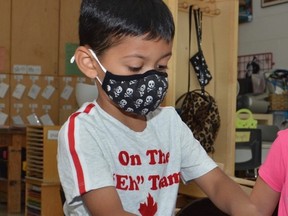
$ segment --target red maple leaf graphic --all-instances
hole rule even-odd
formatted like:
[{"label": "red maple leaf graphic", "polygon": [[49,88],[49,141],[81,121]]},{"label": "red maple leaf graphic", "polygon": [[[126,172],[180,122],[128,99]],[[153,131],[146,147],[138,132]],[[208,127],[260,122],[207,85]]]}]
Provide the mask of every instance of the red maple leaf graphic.
[{"label": "red maple leaf graphic", "polygon": [[147,198],[147,202],[145,203],[140,203],[140,208],[138,209],[141,214],[141,216],[154,216],[156,214],[157,210],[157,203],[155,203],[153,198],[150,194],[150,192]]}]

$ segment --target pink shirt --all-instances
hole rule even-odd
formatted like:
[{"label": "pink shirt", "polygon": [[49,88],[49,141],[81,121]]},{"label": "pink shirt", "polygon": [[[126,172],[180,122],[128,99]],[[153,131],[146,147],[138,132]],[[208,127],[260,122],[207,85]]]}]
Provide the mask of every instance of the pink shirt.
[{"label": "pink shirt", "polygon": [[264,181],[274,190],[281,193],[279,204],[278,215],[281,216],[288,216],[288,184],[286,180],[288,179],[287,165],[288,161],[288,129],[277,132],[278,136],[273,143],[265,161],[260,168],[259,174]]}]

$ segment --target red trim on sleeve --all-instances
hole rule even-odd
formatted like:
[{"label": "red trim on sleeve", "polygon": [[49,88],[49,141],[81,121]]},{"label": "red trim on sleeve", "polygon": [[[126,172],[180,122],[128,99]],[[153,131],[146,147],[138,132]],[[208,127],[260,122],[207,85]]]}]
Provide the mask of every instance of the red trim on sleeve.
[{"label": "red trim on sleeve", "polygon": [[[74,134],[75,130],[75,120],[78,115],[82,113],[80,112],[76,112],[70,116],[68,130],[68,138],[70,154],[71,154],[73,160],[77,175],[78,185],[80,194],[82,194],[86,192],[84,177],[83,171],[78,154],[76,150],[76,143]],[[91,110],[95,105],[91,103],[85,108],[84,113],[89,113]]]}]

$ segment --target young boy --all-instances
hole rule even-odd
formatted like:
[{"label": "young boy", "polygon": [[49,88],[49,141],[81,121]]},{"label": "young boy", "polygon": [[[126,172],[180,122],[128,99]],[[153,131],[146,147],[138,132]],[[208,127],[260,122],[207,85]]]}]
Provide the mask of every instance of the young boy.
[{"label": "young boy", "polygon": [[257,215],[254,207],[240,187],[221,171],[194,137],[188,127],[183,123],[173,107],[159,107],[164,98],[168,88],[167,73],[167,65],[171,55],[174,32],[174,25],[172,16],[167,6],[160,0],[82,0],[79,23],[80,45],[76,51],[74,58],[79,68],[87,77],[95,78],[98,89],[98,98],[94,101],[83,105],[78,111],[71,115],[67,121],[62,127],[59,134],[58,166],[61,183],[65,193],[66,201],[64,205],[64,211],[66,215],[98,215],[111,216],[134,215],[151,216],[155,215],[162,216],[173,215],[180,181],[188,182],[194,180],[220,209],[232,215]]}]

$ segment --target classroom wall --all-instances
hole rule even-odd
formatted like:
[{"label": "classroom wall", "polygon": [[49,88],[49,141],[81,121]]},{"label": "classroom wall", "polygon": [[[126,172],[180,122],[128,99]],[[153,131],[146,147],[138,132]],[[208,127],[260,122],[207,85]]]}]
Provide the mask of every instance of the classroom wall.
[{"label": "classroom wall", "polygon": [[70,61],[78,44],[78,16],[81,0],[44,0],[40,1],[30,0],[22,1],[4,0],[0,0],[0,126],[8,126],[15,125],[24,126],[28,124],[59,125],[63,124],[70,114],[78,108],[75,95],[76,88],[76,84],[81,82],[93,84],[93,81],[84,77],[78,69],[75,63],[71,64]]},{"label": "classroom wall", "polygon": [[287,59],[288,49],[288,28],[286,27],[288,20],[288,3],[285,3],[267,7],[261,8],[261,0],[254,0],[252,7],[253,13],[253,17],[251,22],[243,23],[239,24],[239,32],[238,51],[238,55],[245,55],[261,53],[272,52],[274,63],[273,69],[280,68],[284,69],[288,69],[288,63]]},{"label": "classroom wall", "polygon": [[[188,11],[184,11],[180,8],[181,4],[186,2],[190,5],[208,4],[201,7],[208,8],[211,13],[203,15],[202,29],[202,45],[204,54],[210,71],[213,78],[205,89],[214,97],[218,105],[221,119],[221,125],[215,143],[215,152],[212,156],[214,160],[225,165],[224,169],[228,175],[234,175],[235,149],[235,120],[236,102],[237,60],[238,23],[238,18],[239,4],[238,0],[220,0],[214,1],[192,0],[179,0],[179,10],[177,14],[178,19],[176,29],[177,29],[176,50],[172,57],[176,57],[175,86],[174,94],[177,98],[187,91],[188,77],[188,68],[189,58],[197,52],[196,39],[196,33],[192,31],[191,38],[191,50],[190,55],[188,46],[189,38],[189,17]],[[199,89],[199,85],[195,73],[191,67],[191,89]],[[219,13],[213,13],[219,10]],[[192,30],[195,29],[193,25]]]}]

